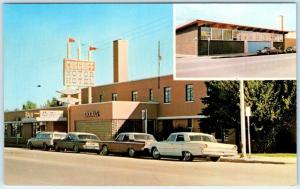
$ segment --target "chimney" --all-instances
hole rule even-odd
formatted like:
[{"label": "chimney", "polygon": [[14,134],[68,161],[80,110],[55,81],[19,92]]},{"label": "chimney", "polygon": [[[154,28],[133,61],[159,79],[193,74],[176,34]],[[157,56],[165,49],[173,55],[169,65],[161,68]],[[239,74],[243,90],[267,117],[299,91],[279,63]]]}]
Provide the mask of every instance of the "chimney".
[{"label": "chimney", "polygon": [[284,29],[284,22],[283,17],[281,14],[279,17],[279,26],[280,26],[279,30],[283,31]]},{"label": "chimney", "polygon": [[128,41],[119,39],[120,40],[117,40],[113,41],[113,63],[114,83],[122,82],[127,81],[128,77],[128,72],[127,74],[128,68]]}]

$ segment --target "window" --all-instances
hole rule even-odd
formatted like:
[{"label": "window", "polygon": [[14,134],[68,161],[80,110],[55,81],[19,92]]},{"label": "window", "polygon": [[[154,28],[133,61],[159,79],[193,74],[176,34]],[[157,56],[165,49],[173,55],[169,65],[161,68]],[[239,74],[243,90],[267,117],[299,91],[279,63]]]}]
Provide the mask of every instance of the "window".
[{"label": "window", "polygon": [[177,135],[174,134],[170,135],[167,139],[168,142],[171,142],[175,141],[176,136]]},{"label": "window", "polygon": [[104,102],[104,97],[105,96],[101,95],[99,97],[99,102]]},{"label": "window", "polygon": [[171,88],[169,87],[165,87],[164,90],[164,103],[171,103]]},{"label": "window", "polygon": [[17,135],[18,133],[20,138],[21,136],[22,138],[22,134],[23,126],[21,124],[12,124],[11,131],[11,135],[12,137],[16,137]]},{"label": "window", "polygon": [[211,38],[211,28],[207,27],[201,27],[201,40],[208,40],[208,38]]},{"label": "window", "polygon": [[116,141],[122,141],[123,140],[123,136],[125,135],[121,134],[117,136],[119,137],[116,138]]},{"label": "window", "polygon": [[132,91],[132,101],[137,101],[138,99],[138,91]]},{"label": "window", "polygon": [[212,28],[212,39],[215,40],[222,40],[222,29]]},{"label": "window", "polygon": [[154,94],[152,89],[149,89],[149,101],[154,101]]},{"label": "window", "polygon": [[118,94],[116,93],[112,93],[112,101],[117,101],[117,98]]},{"label": "window", "polygon": [[127,135],[124,135],[123,141],[129,141],[129,135],[125,134]]},{"label": "window", "polygon": [[232,30],[230,30],[224,29],[223,32],[223,40],[232,40]]},{"label": "window", "polygon": [[182,135],[177,135],[176,141],[178,142],[183,141],[184,141],[184,136]]},{"label": "window", "polygon": [[8,124],[5,124],[5,135],[7,138],[8,134]]},{"label": "window", "polygon": [[186,101],[193,101],[194,100],[193,95],[193,85],[191,84],[187,84],[186,87]]}]

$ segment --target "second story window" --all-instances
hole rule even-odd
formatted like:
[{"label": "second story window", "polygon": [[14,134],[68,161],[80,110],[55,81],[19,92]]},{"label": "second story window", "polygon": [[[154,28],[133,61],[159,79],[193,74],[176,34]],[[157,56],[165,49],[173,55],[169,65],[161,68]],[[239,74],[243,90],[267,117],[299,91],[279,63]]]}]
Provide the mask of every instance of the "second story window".
[{"label": "second story window", "polygon": [[164,90],[164,103],[171,103],[171,88],[169,87],[165,87]]},{"label": "second story window", "polygon": [[186,87],[186,101],[193,101],[194,100],[193,93],[194,93],[193,89],[193,85],[191,84],[187,84]]},{"label": "second story window", "polygon": [[138,99],[138,91],[132,91],[132,101],[137,101]]},{"label": "second story window", "polygon": [[116,93],[112,93],[112,101],[117,101],[117,98],[118,94]]},{"label": "second story window", "polygon": [[149,101],[154,101],[154,96],[153,89],[149,89]]},{"label": "second story window", "polygon": [[101,95],[99,97],[99,102],[104,102],[104,97],[105,96]]}]

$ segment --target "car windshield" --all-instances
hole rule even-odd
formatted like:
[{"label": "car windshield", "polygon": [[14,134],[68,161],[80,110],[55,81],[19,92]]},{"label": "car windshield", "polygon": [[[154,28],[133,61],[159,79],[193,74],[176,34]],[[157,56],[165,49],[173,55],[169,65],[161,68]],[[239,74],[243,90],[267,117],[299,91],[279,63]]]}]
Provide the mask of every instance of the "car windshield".
[{"label": "car windshield", "polygon": [[216,144],[217,140],[212,136],[200,135],[190,135],[189,138],[190,136],[190,141],[200,141],[215,142]]},{"label": "car windshield", "polygon": [[139,134],[135,134],[134,137],[135,140],[154,140],[155,142],[155,138],[151,135]]},{"label": "car windshield", "polygon": [[65,138],[66,134],[61,134],[55,133],[57,134],[54,134],[53,138],[56,139],[61,139]]},{"label": "car windshield", "polygon": [[81,134],[77,136],[79,137],[77,138],[82,139],[88,139],[99,140],[99,138],[98,137],[94,135]]}]

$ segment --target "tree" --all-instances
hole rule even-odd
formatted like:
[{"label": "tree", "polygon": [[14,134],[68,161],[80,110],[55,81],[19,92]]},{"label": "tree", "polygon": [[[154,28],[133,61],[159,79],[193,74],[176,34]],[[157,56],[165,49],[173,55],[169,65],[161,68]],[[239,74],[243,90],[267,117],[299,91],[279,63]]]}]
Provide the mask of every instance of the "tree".
[{"label": "tree", "polygon": [[[257,151],[261,152],[278,151],[288,146],[282,146],[282,144],[287,144],[292,141],[282,133],[290,133],[291,129],[296,127],[296,81],[246,81],[244,89],[245,91],[245,104],[251,107],[252,114],[251,121],[251,133],[257,147]],[[239,146],[240,124],[239,89],[239,81],[212,81],[206,83],[208,90],[208,96],[202,99],[203,102],[206,106],[201,113],[209,117],[201,122],[201,130],[209,133],[213,132],[220,133],[221,137],[226,133],[225,131],[233,127],[237,133],[236,138],[237,143]],[[295,150],[294,146],[290,151]]]},{"label": "tree", "polygon": [[58,101],[55,97],[51,97],[53,98],[51,100],[47,100],[45,107],[55,107],[60,105]]},{"label": "tree", "polygon": [[37,104],[33,102],[28,100],[25,104],[22,105],[22,110],[36,109],[37,108]]}]

